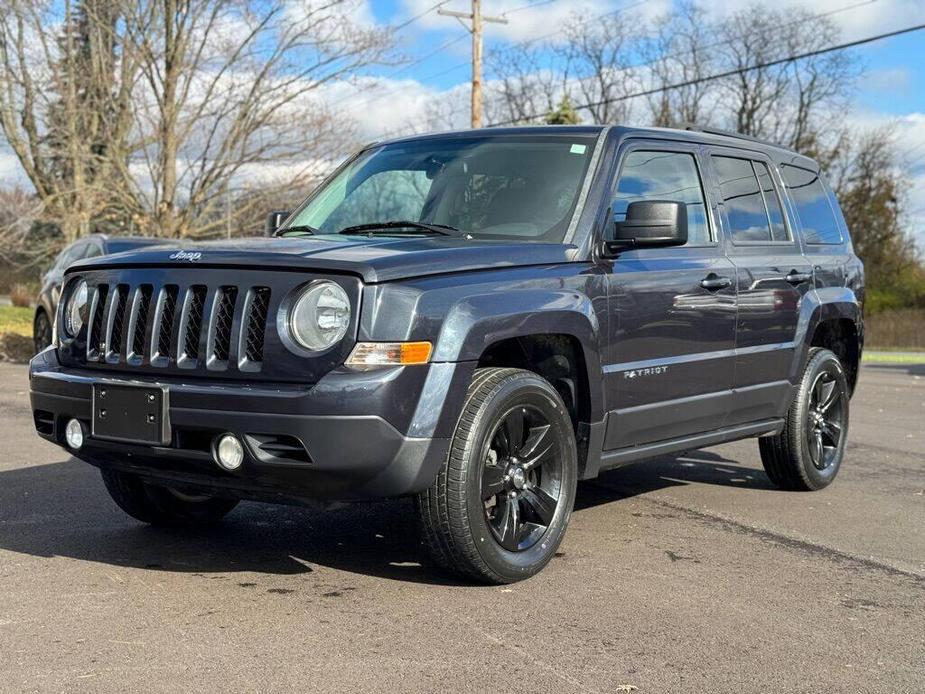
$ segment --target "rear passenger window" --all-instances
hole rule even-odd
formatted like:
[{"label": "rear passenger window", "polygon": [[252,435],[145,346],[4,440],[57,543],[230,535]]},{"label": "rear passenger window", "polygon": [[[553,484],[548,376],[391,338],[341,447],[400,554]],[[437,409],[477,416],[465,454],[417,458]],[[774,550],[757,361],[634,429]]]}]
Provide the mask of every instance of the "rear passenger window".
[{"label": "rear passenger window", "polygon": [[843,239],[825,187],[818,174],[802,168],[789,165],[782,165],[781,170],[788,191],[795,205],[806,242],[812,244],[840,244]]},{"label": "rear passenger window", "polygon": [[612,205],[612,209],[615,221],[624,221],[629,203],[646,200],[685,202],[688,220],[688,246],[710,245],[713,241],[708,221],[702,185],[694,156],[690,153],[658,151],[632,151],[624,157]]},{"label": "rear passenger window", "polygon": [[767,166],[761,162],[722,156],[713,156],[713,161],[733,242],[752,242],[789,241],[784,222],[782,208]]},{"label": "rear passenger window", "polygon": [[775,188],[767,165],[761,162],[753,162],[768,213],[771,229],[771,237],[773,241],[789,241],[780,199]]}]

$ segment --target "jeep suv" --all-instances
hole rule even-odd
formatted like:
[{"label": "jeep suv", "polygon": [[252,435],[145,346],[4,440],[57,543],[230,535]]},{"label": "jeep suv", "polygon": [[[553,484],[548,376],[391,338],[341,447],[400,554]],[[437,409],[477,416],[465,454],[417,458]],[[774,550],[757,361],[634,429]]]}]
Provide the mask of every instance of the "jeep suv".
[{"label": "jeep suv", "polygon": [[577,482],[629,462],[755,436],[768,477],[783,490],[818,490],[834,480],[845,454],[849,407],[862,349],[863,272],[836,200],[814,161],[778,146],[717,132],[595,126],[496,129],[421,136],[370,145],[348,160],[267,238],[147,249],[81,262],[67,269],[55,342],[31,363],[31,400],[37,433],[100,469],[107,491],[127,514],[150,524],[186,525],[218,521],[242,499],[295,503],[414,496],[425,543],[438,565],[484,582],[511,582],[533,575],[548,562],[561,542],[574,504]]}]

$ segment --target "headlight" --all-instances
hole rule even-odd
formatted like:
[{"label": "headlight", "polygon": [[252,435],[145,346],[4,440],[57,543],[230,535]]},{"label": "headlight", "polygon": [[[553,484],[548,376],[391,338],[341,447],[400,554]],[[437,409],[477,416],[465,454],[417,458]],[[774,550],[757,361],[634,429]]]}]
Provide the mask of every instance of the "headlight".
[{"label": "headlight", "polygon": [[89,308],[89,296],[88,287],[86,281],[81,280],[70,293],[64,310],[64,331],[68,337],[73,338],[77,336],[87,319]]},{"label": "headlight", "polygon": [[288,318],[290,334],[295,342],[306,349],[315,352],[325,351],[343,339],[349,326],[351,310],[347,294],[338,284],[324,279],[312,283],[306,287],[291,306]]}]

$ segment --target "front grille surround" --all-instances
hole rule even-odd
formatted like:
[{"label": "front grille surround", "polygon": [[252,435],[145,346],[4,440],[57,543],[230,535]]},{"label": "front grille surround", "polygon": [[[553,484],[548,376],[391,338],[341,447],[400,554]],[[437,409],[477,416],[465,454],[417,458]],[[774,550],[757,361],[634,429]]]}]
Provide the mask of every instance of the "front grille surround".
[{"label": "front grille surround", "polygon": [[[362,286],[359,278],[306,272],[216,268],[117,267],[70,272],[65,282],[87,280],[90,294],[90,308],[86,326],[77,338],[68,338],[59,327],[58,355],[62,365],[105,371],[114,377],[163,379],[170,376],[252,380],[259,374],[260,380],[311,384],[344,362],[355,344]],[[341,344],[326,352],[312,355],[292,351],[278,333],[280,312],[286,310],[288,298],[308,281],[327,279],[339,282],[351,299],[351,326]]]}]

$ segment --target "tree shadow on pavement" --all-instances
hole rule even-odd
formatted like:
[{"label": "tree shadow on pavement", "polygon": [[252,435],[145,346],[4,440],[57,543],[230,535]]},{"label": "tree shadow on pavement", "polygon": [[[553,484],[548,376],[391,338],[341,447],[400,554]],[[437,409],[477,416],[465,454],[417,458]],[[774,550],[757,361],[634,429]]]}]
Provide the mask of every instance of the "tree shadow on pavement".
[{"label": "tree shadow on pavement", "polygon": [[633,497],[662,489],[693,484],[705,484],[768,491],[777,491],[763,470],[744,466],[715,452],[708,450],[696,450],[638,462],[604,472],[597,479],[586,482],[579,486],[576,510]]},{"label": "tree shadow on pavement", "polygon": [[[163,529],[146,526],[124,515],[110,499],[95,468],[75,460],[0,472],[0,549],[40,557],[60,556],[112,565],[162,571],[210,574],[252,572],[274,575],[311,574],[313,565],[397,580],[442,585],[465,585],[436,569],[421,546],[412,502],[407,499],[349,505],[327,511],[305,508],[244,502],[222,522],[212,527],[189,529]],[[576,512],[666,487],[692,483],[706,483],[762,489],[771,488],[763,472],[743,467],[706,450],[669,457],[605,472],[598,481],[579,485]]]}]

